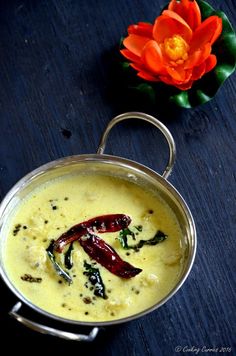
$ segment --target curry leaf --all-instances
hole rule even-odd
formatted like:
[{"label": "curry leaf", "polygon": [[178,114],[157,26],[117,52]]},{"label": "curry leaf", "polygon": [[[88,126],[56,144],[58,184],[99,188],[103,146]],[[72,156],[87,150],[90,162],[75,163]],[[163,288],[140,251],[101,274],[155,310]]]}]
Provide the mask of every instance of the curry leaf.
[{"label": "curry leaf", "polygon": [[57,274],[63,278],[70,284],[72,283],[72,279],[68,273],[62,269],[62,268],[56,261],[56,260],[55,256],[53,252],[54,244],[54,240],[52,240],[50,244],[46,250],[47,253],[49,258],[52,263],[55,270]]},{"label": "curry leaf", "polygon": [[164,241],[167,237],[162,231],[158,230],[156,234],[155,234],[153,238],[146,240],[140,240],[137,244],[133,245],[128,245],[128,237],[133,235],[130,233],[133,233],[128,229],[122,229],[124,230],[120,231],[118,239],[119,239],[121,246],[125,249],[132,249],[136,251],[137,251],[145,245],[155,245],[159,243]]},{"label": "curry leaf", "polygon": [[73,266],[72,253],[73,247],[73,243],[71,243],[66,253],[65,252],[64,261],[65,265],[67,269],[71,269]]},{"label": "curry leaf", "polygon": [[96,268],[84,261],[84,267],[86,271],[82,273],[87,276],[90,282],[94,287],[94,295],[101,297],[104,299],[108,299],[107,298],[105,291],[105,287],[100,274],[99,269]]},{"label": "curry leaf", "polygon": [[121,230],[119,234],[118,239],[120,242],[121,246],[125,249],[129,249],[130,247],[128,245],[128,237],[131,236],[134,240],[135,238],[135,233],[128,228],[124,228],[126,229]]}]

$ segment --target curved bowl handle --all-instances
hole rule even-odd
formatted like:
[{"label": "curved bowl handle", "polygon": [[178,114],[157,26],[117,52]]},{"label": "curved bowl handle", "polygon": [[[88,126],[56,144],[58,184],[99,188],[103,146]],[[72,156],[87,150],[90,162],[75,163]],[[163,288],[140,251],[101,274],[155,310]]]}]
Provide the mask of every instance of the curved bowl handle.
[{"label": "curved bowl handle", "polygon": [[144,113],[138,112],[128,112],[123,114],[122,114],[115,117],[109,122],[101,138],[99,146],[97,152],[99,154],[103,154],[105,149],[109,133],[113,127],[118,123],[124,120],[131,119],[136,119],[146,121],[152,124],[158,128],[162,133],[165,137],[169,146],[169,159],[166,167],[162,176],[167,179],[171,172],[173,168],[175,162],[176,154],[176,149],[174,140],[170,132],[165,125],[158,120],[154,117],[150,115]]},{"label": "curved bowl handle", "polygon": [[92,342],[96,337],[98,333],[99,329],[98,327],[94,327],[90,333],[89,335],[77,334],[60,330],[55,329],[32,321],[19,315],[18,312],[22,305],[22,303],[21,302],[17,302],[9,313],[9,315],[13,317],[18,321],[27,327],[31,329],[40,333],[55,336],[64,339],[68,340],[79,341]]}]

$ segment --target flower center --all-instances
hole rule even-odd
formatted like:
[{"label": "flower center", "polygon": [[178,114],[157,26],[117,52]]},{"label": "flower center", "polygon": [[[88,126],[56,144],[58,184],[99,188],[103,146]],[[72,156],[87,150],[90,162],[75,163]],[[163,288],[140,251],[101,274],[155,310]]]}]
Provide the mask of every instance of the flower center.
[{"label": "flower center", "polygon": [[166,38],[164,41],[164,50],[166,54],[171,60],[179,62],[179,61],[182,62],[182,61],[187,59],[188,58],[188,54],[189,46],[183,38],[179,35],[175,35],[170,38]]}]

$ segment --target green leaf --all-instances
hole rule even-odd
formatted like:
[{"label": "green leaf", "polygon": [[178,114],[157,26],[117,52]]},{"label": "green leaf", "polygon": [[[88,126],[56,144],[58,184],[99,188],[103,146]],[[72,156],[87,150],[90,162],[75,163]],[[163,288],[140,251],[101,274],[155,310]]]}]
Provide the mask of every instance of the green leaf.
[{"label": "green leaf", "polygon": [[126,229],[121,230],[119,234],[118,239],[121,245],[124,249],[129,249],[130,247],[128,245],[128,237],[131,236],[134,240],[135,238],[135,233],[128,228],[124,228]]},{"label": "green leaf", "polygon": [[124,48],[123,42],[125,38],[126,37],[121,37],[120,40],[119,45],[120,49]]},{"label": "green leaf", "polygon": [[188,91],[180,91],[180,93],[175,95],[170,96],[170,101],[174,103],[178,106],[186,108],[191,108],[191,105],[189,101],[189,95]]},{"label": "green leaf", "polygon": [[202,17],[202,21],[203,20],[213,15],[212,14],[212,13],[214,10],[211,5],[204,1],[197,0],[198,5],[199,5]]},{"label": "green leaf", "polygon": [[57,262],[55,256],[53,252],[54,248],[54,240],[52,240],[50,244],[46,250],[47,253],[50,260],[51,261],[56,272],[60,277],[64,278],[66,282],[68,282],[69,285],[73,282],[72,279],[69,274],[65,271],[63,269]]},{"label": "green leaf", "polygon": [[71,243],[66,253],[65,252],[64,261],[65,265],[67,269],[71,269],[73,266],[72,253],[73,247],[73,243]]},{"label": "green leaf", "polygon": [[154,103],[156,99],[156,95],[155,91],[152,86],[152,85],[146,83],[142,83],[132,88],[143,94],[147,97],[150,102]]},{"label": "green leaf", "polygon": [[94,295],[95,295],[104,299],[108,299],[107,298],[105,291],[105,287],[102,279],[100,273],[99,269],[96,268],[84,261],[84,267],[86,271],[82,273],[87,276],[90,282],[94,288]]},{"label": "green leaf", "polygon": [[128,70],[126,69],[130,67],[130,63],[128,62],[123,62],[121,63],[122,69],[126,70]]},{"label": "green leaf", "polygon": [[152,245],[152,246],[164,241],[167,237],[162,231],[158,230],[154,237],[150,239],[146,240],[142,240],[142,239],[136,244],[132,245],[128,245],[128,237],[130,236],[134,239],[135,234],[129,229],[127,228],[120,231],[118,239],[119,239],[121,246],[125,249],[132,249],[136,251],[137,251],[145,245]]}]

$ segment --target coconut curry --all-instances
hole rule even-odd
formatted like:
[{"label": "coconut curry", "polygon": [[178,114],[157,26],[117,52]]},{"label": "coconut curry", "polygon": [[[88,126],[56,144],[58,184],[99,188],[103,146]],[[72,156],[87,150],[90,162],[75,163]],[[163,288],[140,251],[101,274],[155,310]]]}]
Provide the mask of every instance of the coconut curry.
[{"label": "coconut curry", "polygon": [[118,319],[133,315],[151,307],[168,294],[179,279],[182,269],[184,253],[180,226],[173,212],[157,194],[146,190],[134,182],[109,176],[80,174],[62,177],[44,184],[33,191],[17,205],[10,220],[4,255],[4,264],[10,280],[25,298],[38,307],[52,314],[68,319],[92,322]]}]

